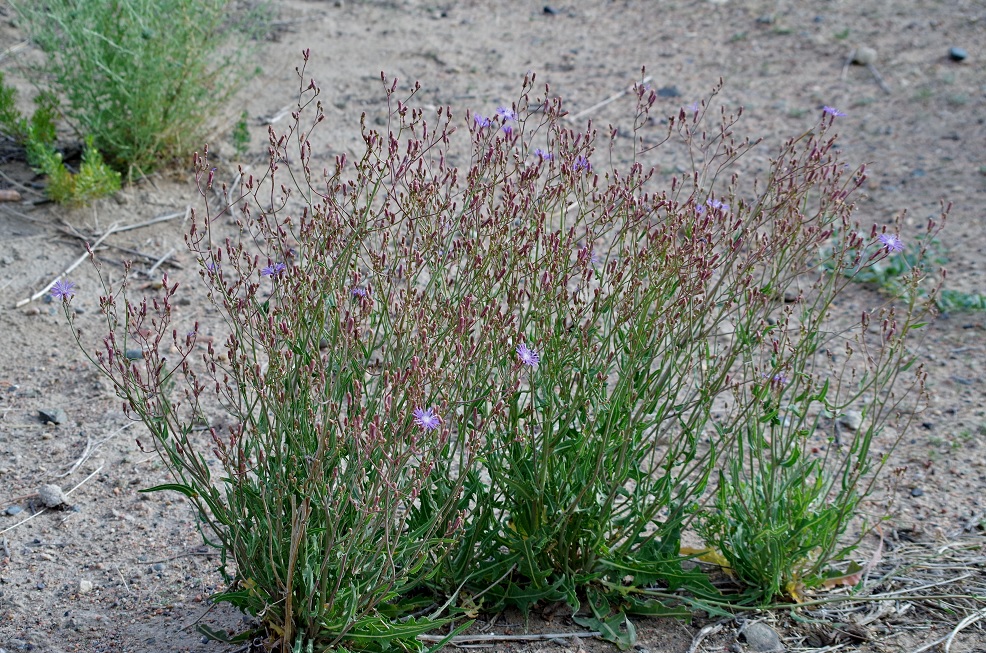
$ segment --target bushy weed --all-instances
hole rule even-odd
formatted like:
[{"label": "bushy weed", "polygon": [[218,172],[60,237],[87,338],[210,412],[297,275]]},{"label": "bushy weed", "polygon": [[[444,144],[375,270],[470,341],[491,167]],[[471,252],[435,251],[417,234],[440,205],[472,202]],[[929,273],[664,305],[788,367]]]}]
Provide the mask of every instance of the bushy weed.
[{"label": "bushy weed", "polygon": [[[927,305],[918,301],[862,316],[853,339],[827,331],[833,300],[851,280],[842,274],[886,259],[892,234],[865,230],[853,221],[851,197],[866,175],[841,163],[830,130],[841,113],[828,107],[815,129],[784,144],[761,183],[741,188],[735,165],[756,142],[734,138],[737,115],[709,113],[704,102],[680,110],[657,135],[649,118],[658,95],[639,85],[632,140],[569,123],[562,102],[528,78],[516,104],[466,116],[470,163],[456,168],[463,120],[444,107],[428,115],[385,80],[391,127],[381,132],[362,123],[363,150],[356,160],[318,161],[311,136],[324,119],[318,86],[300,69],[299,106],[286,133],[269,132],[270,166],[261,178],[242,173],[243,188],[221,188],[231,207],[216,215],[207,201],[216,182],[205,152],[195,158],[205,212],[196,214],[186,239],[213,304],[223,318],[220,345],[205,333],[218,325],[184,324],[173,311],[178,285],[165,276],[160,296],[133,299],[129,285],[105,287],[101,303],[110,334],[91,356],[150,434],[176,483],[159,487],[184,493],[199,512],[205,538],[222,552],[231,587],[217,596],[261,618],[280,650],[339,645],[353,649],[420,648],[416,634],[479,609],[557,600],[591,611],[576,618],[626,647],[634,640],[628,613],[678,614],[801,595],[826,572],[879,464],[871,448],[901,400],[891,389],[911,361],[903,346]],[[697,530],[748,590],[723,594],[682,552],[682,533]],[[864,402],[866,426],[816,456],[810,444],[823,412]],[[669,147],[695,168],[662,184],[652,162],[657,144]],[[239,236],[225,236],[220,226],[232,217]]]},{"label": "bushy weed", "polygon": [[229,62],[220,56],[227,0],[130,0],[126,2],[76,2],[72,0],[55,0],[51,2],[18,1],[13,3],[32,41],[48,56],[43,68],[37,71],[42,85],[51,89],[63,100],[65,117],[79,134],[93,136],[95,146],[113,168],[128,175],[147,172],[186,155],[203,136],[206,123],[221,110],[235,76],[222,66]]}]

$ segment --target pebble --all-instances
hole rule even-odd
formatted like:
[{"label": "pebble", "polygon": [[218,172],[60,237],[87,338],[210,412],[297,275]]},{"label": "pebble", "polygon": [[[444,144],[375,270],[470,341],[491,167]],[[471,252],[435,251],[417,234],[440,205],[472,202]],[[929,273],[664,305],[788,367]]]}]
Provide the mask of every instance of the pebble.
[{"label": "pebble", "polygon": [[547,5],[546,4],[543,8],[543,13],[547,15],[556,15],[560,12],[557,9],[551,6]]},{"label": "pebble", "polygon": [[968,56],[966,51],[962,48],[956,47],[952,47],[949,51],[948,55],[951,60],[957,62],[961,62],[965,60]]},{"label": "pebble", "polygon": [[43,408],[38,411],[40,419],[44,423],[63,424],[68,420],[67,415],[63,409],[59,408]]},{"label": "pebble", "polygon": [[657,89],[657,96],[664,98],[673,98],[680,97],[681,95],[680,91],[674,86],[665,86]]},{"label": "pebble", "polygon": [[859,411],[851,410],[839,416],[838,421],[839,424],[854,432],[858,430],[862,424],[862,415]]},{"label": "pebble", "polygon": [[910,493],[912,497],[919,497],[923,496],[924,492],[923,489],[917,487],[912,489]]},{"label": "pebble", "polygon": [[78,594],[86,594],[92,591],[93,587],[93,582],[89,580],[84,579],[79,581],[78,590]]},{"label": "pebble", "polygon": [[43,504],[48,508],[53,508],[66,504],[66,498],[62,490],[59,486],[51,484],[41,485],[38,491],[38,494]]},{"label": "pebble", "polygon": [[11,506],[6,509],[5,512],[7,515],[12,516],[16,515],[23,511],[22,507],[14,505],[16,506]]},{"label": "pebble", "polygon": [[770,627],[762,623],[755,622],[746,624],[740,631],[740,634],[744,636],[750,648],[759,653],[782,653],[785,649],[778,634]]},{"label": "pebble", "polygon": [[871,65],[875,63],[877,58],[877,51],[872,48],[863,46],[856,49],[853,59],[853,63],[857,65]]},{"label": "pebble", "polygon": [[125,357],[129,360],[139,360],[143,359],[144,355],[142,349],[130,349],[125,351]]},{"label": "pebble", "polygon": [[152,570],[156,572],[160,572],[164,570],[166,566],[162,563],[157,563],[153,565],[152,566]]}]

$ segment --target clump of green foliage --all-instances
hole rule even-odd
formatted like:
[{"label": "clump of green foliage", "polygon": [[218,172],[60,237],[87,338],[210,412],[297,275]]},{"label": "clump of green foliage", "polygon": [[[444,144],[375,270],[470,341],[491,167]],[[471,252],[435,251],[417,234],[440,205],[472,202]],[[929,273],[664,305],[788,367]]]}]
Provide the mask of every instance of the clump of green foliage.
[{"label": "clump of green foliage", "polygon": [[222,26],[229,0],[143,0],[84,2],[61,0],[40,3],[29,0],[13,2],[31,39],[48,56],[42,72],[44,82],[63,99],[65,120],[80,134],[91,135],[95,146],[113,168],[126,174],[145,173],[187,155],[192,144],[201,142],[207,122],[220,110],[232,87],[232,79],[218,50],[224,42]]},{"label": "clump of green foliage", "polygon": [[70,172],[62,162],[62,155],[52,147],[39,147],[34,155],[37,161],[37,166],[48,178],[47,194],[54,201],[64,204],[84,204],[96,199],[112,194],[121,189],[121,174],[107,165],[89,136],[86,140],[80,170],[76,173]]},{"label": "clump of green foliage", "polygon": [[51,199],[59,203],[74,204],[83,204],[118,191],[121,184],[121,175],[106,164],[99,151],[95,147],[91,136],[86,138],[82,162],[78,173],[71,173],[64,164],[61,155],[56,148],[56,120],[58,113],[58,102],[56,97],[48,92],[42,92],[35,99],[36,108],[30,118],[25,118],[16,108],[16,89],[5,84],[0,72],[0,129],[24,147],[28,163],[38,171],[48,177],[46,192]]}]

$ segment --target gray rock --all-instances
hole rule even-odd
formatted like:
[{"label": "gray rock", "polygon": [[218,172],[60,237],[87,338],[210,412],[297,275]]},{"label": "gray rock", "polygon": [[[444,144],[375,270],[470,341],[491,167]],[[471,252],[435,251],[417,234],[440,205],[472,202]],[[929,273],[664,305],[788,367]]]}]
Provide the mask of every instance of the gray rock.
[{"label": "gray rock", "polygon": [[853,63],[857,65],[871,65],[875,63],[877,58],[877,51],[871,47],[861,46],[855,50],[853,57]]},{"label": "gray rock", "polygon": [[858,430],[862,425],[863,420],[862,415],[859,411],[850,410],[839,416],[838,421],[839,424],[854,432]]},{"label": "gray rock", "polygon": [[922,488],[921,488],[916,487],[911,490],[911,493],[910,493],[912,497],[919,497],[923,496],[924,492]]},{"label": "gray rock", "polygon": [[778,634],[771,627],[759,622],[749,622],[740,629],[739,634],[744,637],[750,649],[759,653],[783,653],[785,649]]},{"label": "gray rock", "polygon": [[673,98],[680,97],[681,93],[675,86],[665,86],[657,89],[657,96],[664,98]]},{"label": "gray rock", "polygon": [[44,408],[38,410],[39,416],[43,423],[62,424],[68,421],[66,412],[60,408]]},{"label": "gray rock", "polygon": [[966,51],[962,48],[956,47],[952,47],[949,51],[948,55],[951,60],[957,62],[961,62],[965,60],[968,55]]},{"label": "gray rock", "polygon": [[38,489],[38,494],[43,504],[48,508],[54,508],[67,504],[66,498],[62,490],[59,486],[51,484],[47,484]]},{"label": "gray rock", "polygon": [[17,515],[24,510],[19,506],[14,505],[7,508],[5,511],[6,514],[12,516]]},{"label": "gray rock", "polygon": [[78,588],[78,594],[87,594],[92,591],[93,587],[93,582],[89,580],[83,579],[79,581]]},{"label": "gray rock", "polygon": [[129,360],[140,360],[144,358],[143,350],[139,349],[128,349],[125,353],[125,357]]}]

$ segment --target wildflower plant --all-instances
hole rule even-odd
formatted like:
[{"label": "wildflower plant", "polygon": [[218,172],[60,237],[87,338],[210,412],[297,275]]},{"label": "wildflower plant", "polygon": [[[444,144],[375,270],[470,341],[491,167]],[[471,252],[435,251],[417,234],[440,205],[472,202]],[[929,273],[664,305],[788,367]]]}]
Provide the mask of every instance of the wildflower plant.
[{"label": "wildflower plant", "polygon": [[[165,276],[160,297],[131,299],[130,289],[105,286],[101,304],[110,333],[92,357],[143,423],[176,482],[156,488],[183,492],[197,509],[204,537],[221,551],[230,588],[216,596],[260,617],[281,651],[339,645],[352,649],[421,648],[414,636],[476,608],[560,600],[592,612],[577,618],[624,646],[634,638],[626,613],[681,614],[681,601],[712,608],[725,601],[697,568],[682,567],[681,533],[694,525],[737,571],[744,567],[735,550],[750,527],[786,528],[786,517],[728,510],[758,492],[772,505],[828,498],[840,508],[824,525],[824,537],[841,535],[866,487],[868,447],[893,404],[884,392],[895,379],[918,304],[887,313],[884,339],[867,346],[866,371],[852,393],[827,384],[818,362],[827,308],[848,281],[841,275],[819,275],[823,250],[838,271],[859,263],[860,228],[851,221],[850,195],[862,182],[862,171],[847,175],[836,159],[829,121],[785,145],[764,185],[741,190],[731,170],[754,143],[733,138],[736,114],[708,128],[705,113],[680,111],[657,140],[678,143],[695,164],[694,172],[658,189],[647,118],[658,97],[652,89],[637,88],[636,136],[625,150],[614,128],[606,148],[598,147],[596,129],[571,127],[559,98],[535,94],[532,75],[517,102],[486,117],[465,115],[471,158],[465,170],[451,165],[463,121],[444,106],[429,116],[384,78],[392,120],[384,133],[362,124],[363,153],[325,163],[314,158],[313,135],[324,118],[318,87],[301,68],[298,107],[286,133],[269,132],[270,166],[262,178],[243,173],[243,189],[223,188],[225,212],[196,214],[186,238],[226,332],[222,348],[202,339],[200,324],[177,327],[173,299],[179,286]],[[878,397],[867,428],[840,457],[805,463],[806,429],[796,426],[764,433],[764,423],[805,424],[811,401],[833,408],[862,395]],[[755,492],[748,479],[779,468],[823,479],[823,492],[778,482]],[[811,562],[823,567],[838,551],[814,531],[804,531]],[[200,192],[207,199],[215,178],[205,150],[195,161]],[[774,580],[746,574],[741,579],[776,594]],[[226,235],[221,227],[234,211],[238,237]],[[145,351],[140,361],[124,356],[134,346]],[[773,563],[805,569],[802,558]],[[846,493],[831,493],[833,476]],[[798,301],[780,303],[795,288]]]}]

